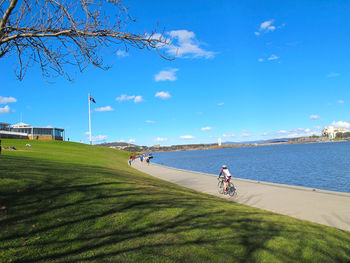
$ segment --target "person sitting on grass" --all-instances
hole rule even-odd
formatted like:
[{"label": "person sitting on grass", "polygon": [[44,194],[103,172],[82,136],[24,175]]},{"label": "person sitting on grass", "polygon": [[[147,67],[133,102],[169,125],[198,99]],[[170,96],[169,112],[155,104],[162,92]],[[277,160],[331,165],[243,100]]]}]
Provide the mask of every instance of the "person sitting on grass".
[{"label": "person sitting on grass", "polygon": [[223,176],[225,180],[224,183],[224,193],[226,193],[227,188],[227,184],[231,178],[231,175],[226,165],[223,165],[221,171],[219,175],[219,179],[221,175],[222,176]]}]

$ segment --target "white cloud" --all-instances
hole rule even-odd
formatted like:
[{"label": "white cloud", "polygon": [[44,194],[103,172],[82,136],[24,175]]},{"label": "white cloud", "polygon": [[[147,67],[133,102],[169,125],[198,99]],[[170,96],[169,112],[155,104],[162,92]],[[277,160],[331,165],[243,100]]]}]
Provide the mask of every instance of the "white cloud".
[{"label": "white cloud", "polygon": [[142,96],[135,96],[134,101],[134,103],[138,103],[143,101],[143,100]]},{"label": "white cloud", "polygon": [[242,137],[250,137],[252,135],[248,133],[244,133],[243,132]]},{"label": "white cloud", "polygon": [[195,139],[195,136],[189,135],[184,135],[179,137],[181,139]]},{"label": "white cloud", "polygon": [[6,114],[10,112],[10,108],[7,104],[6,106],[2,108],[0,106],[0,114]]},{"label": "white cloud", "polygon": [[[253,33],[257,36],[259,36],[263,33],[266,33],[274,31],[276,28],[276,27],[277,26],[273,25],[274,21],[272,18],[271,20],[265,21],[260,24],[258,31],[256,31]],[[282,28],[284,25],[280,26],[278,28]]]},{"label": "white cloud", "polygon": [[309,118],[313,120],[314,120],[321,118],[317,115],[311,115]]},{"label": "white cloud", "polygon": [[88,135],[91,133],[88,131],[83,134]]},{"label": "white cloud", "polygon": [[333,126],[340,128],[344,128],[349,129],[350,127],[350,123],[349,123],[345,121],[337,121],[339,122],[333,121],[332,123],[332,127]]},{"label": "white cloud", "polygon": [[163,142],[168,141],[168,138],[164,138],[159,137],[155,138],[155,141],[158,142]]},{"label": "white cloud", "polygon": [[119,142],[125,142],[125,140],[119,140]]},{"label": "white cloud", "polygon": [[17,99],[13,97],[4,97],[0,96],[0,104],[4,104],[17,102]]},{"label": "white cloud", "polygon": [[275,132],[264,132],[263,135],[279,136],[280,137],[290,138],[303,137],[315,135],[320,135],[320,128],[319,126],[314,128],[316,128],[316,130],[312,130],[309,128],[303,129],[305,128],[296,128],[286,131],[287,130],[282,130]]},{"label": "white cloud", "polygon": [[320,130],[321,128],[321,126],[316,126],[313,128]]},{"label": "white cloud", "polygon": [[209,126],[201,128],[202,132],[203,131],[213,130],[213,127],[210,127]]},{"label": "white cloud", "polygon": [[263,58],[259,58],[258,60],[259,62],[263,62],[265,60]]},{"label": "white cloud", "polygon": [[286,136],[284,137],[291,138],[304,137],[305,135],[306,134],[296,133],[291,133]]},{"label": "white cloud", "polygon": [[216,136],[210,135],[209,138],[219,138]]},{"label": "white cloud", "polygon": [[144,122],[152,124],[156,122],[151,120],[147,120]]},{"label": "white cloud", "polygon": [[166,33],[171,37],[171,44],[166,46],[165,47],[170,55],[185,58],[204,58],[208,59],[214,57],[214,52],[205,50],[198,46],[201,45],[193,32],[186,30],[174,30]]},{"label": "white cloud", "polygon": [[287,137],[291,138],[296,137],[302,137],[316,135],[320,135],[320,133],[319,129],[315,128],[318,130],[312,130],[309,128],[304,129],[302,128],[297,128],[289,131],[289,133]]},{"label": "white cloud", "polygon": [[135,143],[136,141],[136,139],[129,139],[128,142],[131,143]]},{"label": "white cloud", "polygon": [[342,104],[345,102],[342,100],[338,100],[337,103]]},{"label": "white cloud", "polygon": [[297,133],[306,131],[302,128],[295,128],[288,131],[290,133]]},{"label": "white cloud", "polygon": [[116,98],[116,100],[120,102],[122,101],[126,101],[131,100],[135,98],[135,96],[129,96],[125,94],[122,94],[122,95]]},{"label": "white cloud", "polygon": [[260,26],[259,30],[262,31],[266,30],[267,31],[271,31],[275,30],[275,26],[272,25],[274,21],[275,20],[267,20],[269,21],[264,21],[264,22],[260,24]]},{"label": "white cloud", "polygon": [[233,137],[237,136],[233,133],[229,134],[223,134],[223,137]]},{"label": "white cloud", "polygon": [[155,94],[155,98],[156,97],[163,99],[167,99],[171,98],[171,96],[169,92],[160,91],[162,92],[158,92]]},{"label": "white cloud", "polygon": [[102,141],[107,139],[109,137],[105,135],[99,135],[97,136],[93,136],[91,139],[93,142]]},{"label": "white cloud", "polygon": [[104,106],[106,107],[95,108],[95,111],[102,112],[109,111],[113,111],[114,109],[109,106]]},{"label": "white cloud", "polygon": [[261,135],[266,136],[270,135],[270,132],[265,132]]},{"label": "white cloud", "polygon": [[268,58],[269,61],[274,60],[280,59],[279,58],[279,57],[273,54]]},{"label": "white cloud", "polygon": [[333,72],[331,73],[330,73],[326,76],[329,78],[341,76],[339,75],[341,74]]},{"label": "white cloud", "polygon": [[130,55],[125,51],[119,50],[118,50],[116,53],[117,56],[120,57],[126,57]]},{"label": "white cloud", "polygon": [[160,71],[159,73],[155,75],[154,79],[158,82],[159,81],[173,81],[177,80],[177,79],[176,75],[175,75],[178,70],[177,68],[172,68],[174,69],[164,70]]},{"label": "white cloud", "polygon": [[123,101],[129,101],[133,100],[134,103],[138,103],[143,101],[143,100],[142,96],[138,96],[132,95],[131,96],[124,94],[122,94],[122,95],[116,98],[116,101],[122,102]]},{"label": "white cloud", "polygon": [[218,106],[220,106],[224,105],[224,102],[220,102],[219,104],[218,102]]}]

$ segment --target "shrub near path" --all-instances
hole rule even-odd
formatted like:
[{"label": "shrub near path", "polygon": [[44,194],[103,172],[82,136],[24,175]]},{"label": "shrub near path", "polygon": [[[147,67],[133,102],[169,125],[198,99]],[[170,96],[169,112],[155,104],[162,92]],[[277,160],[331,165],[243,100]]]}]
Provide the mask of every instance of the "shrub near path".
[{"label": "shrub near path", "polygon": [[32,147],[23,146],[29,141],[21,140],[3,140],[3,145],[16,147],[18,151],[4,151],[0,158],[0,262],[169,262],[350,262],[350,233],[332,228],[295,219],[227,201],[168,183],[139,172],[127,165],[128,153],[106,148],[67,142],[53,142],[31,141]]}]

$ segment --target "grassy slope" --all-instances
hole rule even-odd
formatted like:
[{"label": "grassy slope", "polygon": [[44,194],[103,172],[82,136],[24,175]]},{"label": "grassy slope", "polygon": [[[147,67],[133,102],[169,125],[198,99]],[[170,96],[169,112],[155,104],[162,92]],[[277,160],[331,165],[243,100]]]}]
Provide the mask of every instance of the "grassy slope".
[{"label": "grassy slope", "polygon": [[5,151],[0,158],[0,207],[5,206],[0,212],[0,262],[79,262],[83,261],[104,262],[236,262],[350,262],[350,233],[245,206],[200,193],[156,179],[130,168],[127,164],[127,153],[105,148],[66,142],[51,142],[31,141],[32,147],[24,147],[26,140],[2,140],[5,146],[14,145],[18,151]]}]

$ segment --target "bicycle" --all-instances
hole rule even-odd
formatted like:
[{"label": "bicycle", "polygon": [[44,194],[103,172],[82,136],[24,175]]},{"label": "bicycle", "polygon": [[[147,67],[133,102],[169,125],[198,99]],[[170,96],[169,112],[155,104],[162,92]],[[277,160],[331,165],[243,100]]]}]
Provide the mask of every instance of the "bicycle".
[{"label": "bicycle", "polygon": [[218,192],[221,194],[227,194],[232,197],[233,196],[237,194],[237,190],[234,185],[231,181],[232,180],[228,180],[227,185],[226,191],[224,191],[224,186],[225,178],[223,177],[218,177]]}]

